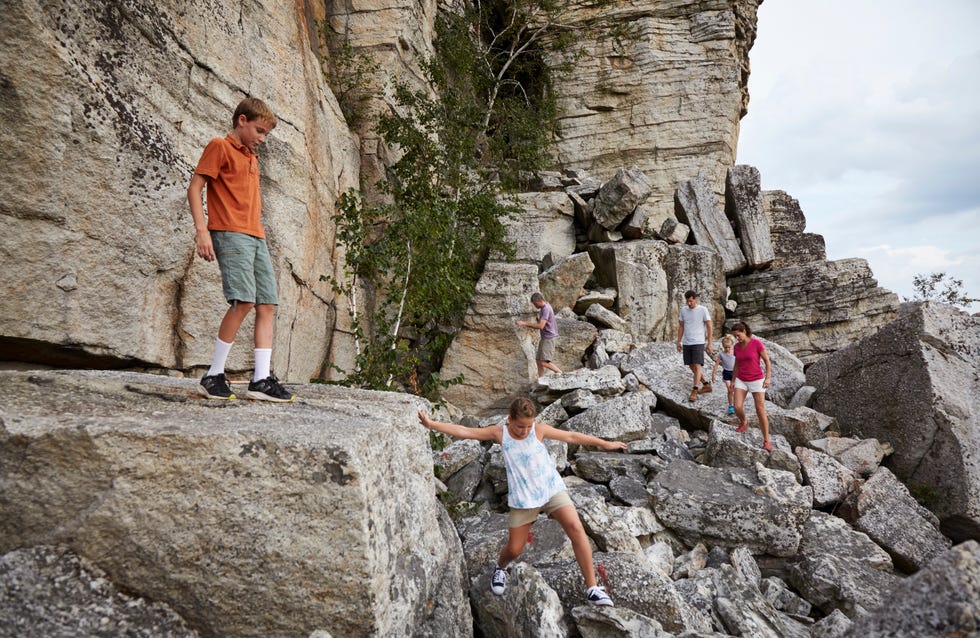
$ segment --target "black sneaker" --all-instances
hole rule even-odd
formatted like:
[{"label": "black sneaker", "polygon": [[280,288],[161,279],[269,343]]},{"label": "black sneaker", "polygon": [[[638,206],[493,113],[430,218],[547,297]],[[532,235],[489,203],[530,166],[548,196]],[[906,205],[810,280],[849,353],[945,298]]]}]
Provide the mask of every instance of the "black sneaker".
[{"label": "black sneaker", "polygon": [[233,393],[228,384],[227,379],[224,373],[220,373],[215,375],[205,376],[201,379],[199,389],[200,393],[206,398],[224,400],[235,400],[237,396]]},{"label": "black sneaker", "polygon": [[277,402],[289,402],[293,401],[295,397],[282,386],[274,375],[270,375],[264,379],[257,381],[251,381],[248,386],[248,390],[245,396],[249,399]]},{"label": "black sneaker", "polygon": [[507,578],[507,574],[506,570],[495,565],[491,580],[491,591],[496,595],[502,595],[505,590]]}]

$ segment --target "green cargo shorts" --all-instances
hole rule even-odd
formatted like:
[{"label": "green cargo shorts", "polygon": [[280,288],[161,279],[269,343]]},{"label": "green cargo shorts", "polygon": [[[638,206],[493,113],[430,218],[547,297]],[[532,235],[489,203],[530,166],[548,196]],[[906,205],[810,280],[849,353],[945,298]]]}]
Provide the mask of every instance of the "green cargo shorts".
[{"label": "green cargo shorts", "polygon": [[222,285],[224,296],[229,303],[239,302],[278,305],[277,285],[266,240],[238,232],[224,231],[210,231],[211,236],[222,278]]}]

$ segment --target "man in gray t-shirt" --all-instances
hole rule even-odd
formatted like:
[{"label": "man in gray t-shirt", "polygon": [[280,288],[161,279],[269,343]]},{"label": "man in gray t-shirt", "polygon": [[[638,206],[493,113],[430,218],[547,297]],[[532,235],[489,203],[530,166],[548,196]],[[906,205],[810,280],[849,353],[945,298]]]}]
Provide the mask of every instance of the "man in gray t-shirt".
[{"label": "man in gray t-shirt", "polygon": [[537,372],[539,378],[543,376],[545,368],[557,374],[561,374],[561,370],[552,361],[555,355],[555,345],[558,335],[556,317],[552,307],[544,298],[540,292],[535,292],[531,297],[531,303],[539,312],[539,319],[533,323],[520,320],[515,322],[519,326],[540,330],[540,339],[536,357]]},{"label": "man in gray t-shirt", "polygon": [[693,386],[688,400],[694,402],[699,394],[711,392],[711,383],[704,379],[702,370],[705,352],[712,356],[712,348],[711,344],[712,328],[710,314],[706,308],[697,303],[697,293],[691,289],[685,292],[686,305],[680,309],[677,342],[677,351],[683,353],[684,364],[689,366],[693,374]]}]

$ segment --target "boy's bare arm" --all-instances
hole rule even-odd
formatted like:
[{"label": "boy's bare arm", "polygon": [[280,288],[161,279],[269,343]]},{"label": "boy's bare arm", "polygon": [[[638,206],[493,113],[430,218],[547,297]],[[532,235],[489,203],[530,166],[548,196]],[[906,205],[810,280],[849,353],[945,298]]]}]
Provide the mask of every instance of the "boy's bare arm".
[{"label": "boy's bare arm", "polygon": [[418,411],[418,417],[421,424],[428,429],[436,431],[456,438],[486,441],[492,441],[500,443],[502,438],[501,431],[501,426],[491,426],[480,428],[471,428],[457,424],[447,423],[435,421],[422,411]]},{"label": "boy's bare arm", "polygon": [[196,241],[196,251],[199,256],[207,261],[214,261],[215,255],[212,241],[207,228],[207,223],[204,213],[202,192],[208,183],[205,176],[195,173],[191,180],[187,193],[188,200],[195,227]]},{"label": "boy's bare arm", "polygon": [[542,437],[558,440],[577,445],[582,445],[596,447],[609,451],[622,450],[626,450],[627,446],[624,442],[618,441],[611,441],[581,433],[562,430],[546,424],[538,423],[537,426]]}]

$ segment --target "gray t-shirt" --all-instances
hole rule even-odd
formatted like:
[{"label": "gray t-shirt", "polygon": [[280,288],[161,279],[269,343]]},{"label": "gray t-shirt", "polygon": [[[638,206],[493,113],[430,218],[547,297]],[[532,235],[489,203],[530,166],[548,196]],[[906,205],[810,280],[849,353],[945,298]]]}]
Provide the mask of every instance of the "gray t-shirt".
[{"label": "gray t-shirt", "polygon": [[680,322],[684,324],[684,329],[682,339],[682,345],[697,345],[706,343],[705,322],[710,321],[710,316],[707,309],[703,306],[697,305],[693,309],[685,305],[680,310]]}]

